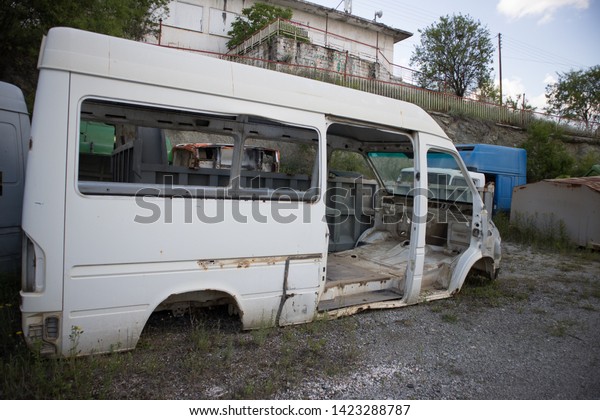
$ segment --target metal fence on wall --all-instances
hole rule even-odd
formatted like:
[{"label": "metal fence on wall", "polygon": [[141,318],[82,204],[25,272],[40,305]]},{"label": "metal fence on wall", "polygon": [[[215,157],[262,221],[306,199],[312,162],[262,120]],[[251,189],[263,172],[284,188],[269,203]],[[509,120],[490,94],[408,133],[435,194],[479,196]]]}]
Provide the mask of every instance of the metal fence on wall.
[{"label": "metal fence on wall", "polygon": [[[509,107],[422,88],[412,84],[417,78],[416,71],[390,63],[376,47],[294,22],[285,20],[276,20],[250,37],[243,43],[233,49],[227,54],[223,54],[186,48],[185,49],[245,64],[318,80],[413,103],[429,111],[465,116],[526,128],[532,121],[551,121],[572,134],[600,137],[600,124],[568,119],[533,111],[514,109]],[[387,73],[392,76],[391,80],[381,80],[322,68],[268,60],[246,55],[257,47],[275,37],[285,37],[333,49],[336,44],[352,42],[360,45],[352,51],[360,51],[358,58],[368,61],[369,57],[374,57]],[[177,28],[168,27],[172,30]]]}]

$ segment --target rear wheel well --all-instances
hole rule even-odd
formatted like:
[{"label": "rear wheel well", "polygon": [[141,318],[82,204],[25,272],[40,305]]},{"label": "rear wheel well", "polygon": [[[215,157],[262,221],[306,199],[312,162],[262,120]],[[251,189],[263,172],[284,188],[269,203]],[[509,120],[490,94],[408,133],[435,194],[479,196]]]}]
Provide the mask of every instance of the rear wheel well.
[{"label": "rear wheel well", "polygon": [[467,278],[470,278],[478,276],[483,276],[490,280],[495,280],[498,274],[498,270],[495,266],[493,258],[489,257],[483,257],[474,263],[470,271],[467,276]]},{"label": "rear wheel well", "polygon": [[154,312],[163,311],[171,311],[174,316],[181,316],[187,313],[192,313],[195,309],[204,308],[213,308],[219,306],[227,306],[229,314],[239,316],[241,320],[243,314],[236,299],[228,293],[216,290],[200,290],[174,294],[170,295],[155,308]]}]

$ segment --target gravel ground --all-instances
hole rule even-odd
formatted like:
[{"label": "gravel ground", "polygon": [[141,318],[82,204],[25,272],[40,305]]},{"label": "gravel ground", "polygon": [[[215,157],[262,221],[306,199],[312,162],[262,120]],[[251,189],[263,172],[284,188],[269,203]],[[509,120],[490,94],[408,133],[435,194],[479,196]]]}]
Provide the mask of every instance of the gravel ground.
[{"label": "gravel ground", "polygon": [[600,259],[598,254],[578,253],[563,254],[543,252],[505,243],[500,277],[495,283],[470,283],[454,298],[399,309],[367,312],[350,317],[298,326],[239,333],[235,324],[220,313],[198,319],[177,319],[153,318],[136,351],[121,356],[117,373],[110,377],[110,389],[99,396],[110,398],[223,399],[547,399],[600,399]]},{"label": "gravel ground", "polygon": [[600,399],[600,263],[566,256],[536,252],[513,245],[505,245],[503,262],[498,287],[480,292],[473,286],[463,289],[465,296],[403,309],[358,315],[359,342],[365,356],[351,373],[335,380],[320,379],[316,380],[307,379],[294,389],[278,393],[277,398],[393,399]]}]

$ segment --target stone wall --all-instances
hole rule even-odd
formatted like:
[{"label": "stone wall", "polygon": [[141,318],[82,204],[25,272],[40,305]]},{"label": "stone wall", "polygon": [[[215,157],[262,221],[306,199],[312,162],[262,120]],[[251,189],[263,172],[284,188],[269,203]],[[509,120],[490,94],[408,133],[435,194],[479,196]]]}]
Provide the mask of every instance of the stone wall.
[{"label": "stone wall", "polygon": [[391,80],[390,76],[379,63],[362,59],[346,52],[320,46],[304,42],[300,42],[290,38],[280,37],[275,37],[270,40],[259,45],[252,51],[243,54],[249,57],[255,57],[271,61],[285,62],[287,63],[357,76],[387,81]]},{"label": "stone wall", "polygon": [[[462,117],[457,117],[445,114],[437,113],[430,113],[454,143],[459,144],[478,143],[517,147],[521,147],[527,138],[527,134],[526,130],[521,128],[503,125],[492,122]],[[576,158],[580,158],[591,152],[595,152],[600,154],[600,140],[592,138],[569,136],[565,136],[564,143],[568,151]]]}]

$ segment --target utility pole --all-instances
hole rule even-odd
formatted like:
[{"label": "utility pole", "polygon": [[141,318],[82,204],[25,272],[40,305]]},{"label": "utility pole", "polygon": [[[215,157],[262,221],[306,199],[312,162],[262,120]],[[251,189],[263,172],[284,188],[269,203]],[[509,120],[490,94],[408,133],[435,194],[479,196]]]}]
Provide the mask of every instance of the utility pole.
[{"label": "utility pole", "polygon": [[502,107],[502,71],[501,52],[501,48],[502,44],[501,37],[501,33],[498,33],[498,47],[499,67],[499,88],[500,104]]}]

